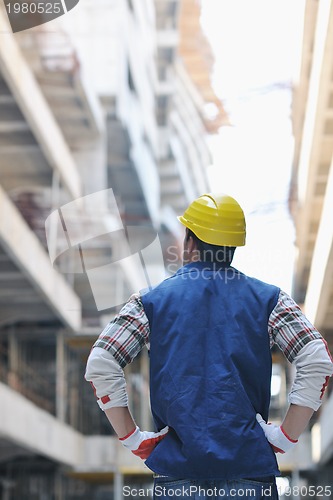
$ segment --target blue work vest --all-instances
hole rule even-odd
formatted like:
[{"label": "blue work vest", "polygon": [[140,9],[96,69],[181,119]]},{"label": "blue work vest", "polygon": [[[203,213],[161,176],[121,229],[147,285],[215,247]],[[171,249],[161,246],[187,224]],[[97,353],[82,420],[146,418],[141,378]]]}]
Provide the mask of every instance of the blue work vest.
[{"label": "blue work vest", "polygon": [[279,474],[275,455],[256,420],[256,413],[260,413],[267,421],[270,400],[271,358],[268,330],[268,319],[278,300],[279,289],[243,274],[231,267],[216,269],[212,263],[196,262],[184,266],[175,274],[150,291],[142,294],[142,301],[150,326],[150,393],[152,414],[158,430],[168,425],[170,430],[165,439],[160,442],[146,461],[146,465],[156,473],[177,478],[214,479],[254,478],[260,476]]}]

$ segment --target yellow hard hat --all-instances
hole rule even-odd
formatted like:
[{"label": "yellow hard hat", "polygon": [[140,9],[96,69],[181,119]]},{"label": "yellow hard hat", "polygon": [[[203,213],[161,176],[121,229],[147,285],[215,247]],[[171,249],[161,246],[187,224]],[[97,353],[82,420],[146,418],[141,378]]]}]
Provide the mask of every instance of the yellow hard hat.
[{"label": "yellow hard hat", "polygon": [[211,244],[221,246],[229,246],[236,247],[245,245],[246,227],[244,214],[242,209],[235,199],[225,194],[217,194],[209,193],[201,196],[192,202],[185,211],[183,215],[178,217],[178,220],[189,229],[202,241]]}]

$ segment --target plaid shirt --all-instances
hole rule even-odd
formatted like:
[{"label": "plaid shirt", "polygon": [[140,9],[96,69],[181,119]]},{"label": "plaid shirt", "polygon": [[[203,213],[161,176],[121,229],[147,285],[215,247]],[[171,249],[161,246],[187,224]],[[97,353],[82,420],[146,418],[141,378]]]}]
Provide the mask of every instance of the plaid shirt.
[{"label": "plaid shirt", "polygon": [[[109,351],[122,368],[129,364],[146,345],[149,350],[149,338],[150,332],[148,319],[145,313],[139,293],[134,294],[110,323],[106,327],[100,335],[94,346],[103,348]],[[278,301],[269,318],[268,325],[268,331],[271,347],[275,344],[281,349],[287,359],[292,362],[303,347],[313,340],[322,339],[321,335],[304,315],[299,307],[291,297],[281,290]]]}]

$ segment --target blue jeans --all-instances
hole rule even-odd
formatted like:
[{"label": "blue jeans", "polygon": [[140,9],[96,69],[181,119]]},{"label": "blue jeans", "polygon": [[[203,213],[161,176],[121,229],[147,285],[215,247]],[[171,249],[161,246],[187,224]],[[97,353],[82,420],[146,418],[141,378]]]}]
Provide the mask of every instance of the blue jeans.
[{"label": "blue jeans", "polygon": [[246,500],[278,500],[278,495],[274,476],[271,478],[266,478],[227,480],[199,480],[175,479],[168,477],[154,477],[154,490],[153,499],[172,500]]}]

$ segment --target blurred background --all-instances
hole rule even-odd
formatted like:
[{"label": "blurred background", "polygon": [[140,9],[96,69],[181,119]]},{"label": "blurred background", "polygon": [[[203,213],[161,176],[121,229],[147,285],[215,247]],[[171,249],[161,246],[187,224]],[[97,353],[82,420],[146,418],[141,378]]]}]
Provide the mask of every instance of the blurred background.
[{"label": "blurred background", "polygon": [[[241,271],[278,285],[293,296],[333,349],[333,11],[332,0],[127,0],[81,0],[68,14],[33,28],[12,33],[4,3],[0,2],[0,495],[2,500],[85,500],[123,499],[123,485],[135,489],[151,487],[152,475],[139,459],[122,450],[84,377],[86,359],[94,341],[128,296],[140,287],[175,271],[181,264],[182,230],[176,218],[194,198],[208,191],[220,191],[235,196],[246,212],[248,232],[247,246],[237,250],[234,263]],[[282,475],[278,482],[281,498],[314,498],[308,486],[323,487],[333,487],[333,397],[330,384],[321,409],[315,415],[295,450],[279,458]],[[152,429],[149,405],[147,352],[143,352],[126,370],[130,405],[141,428]],[[294,373],[277,349],[273,353],[271,421],[281,421],[287,406],[287,396]],[[141,261],[150,272],[143,275]]]}]

